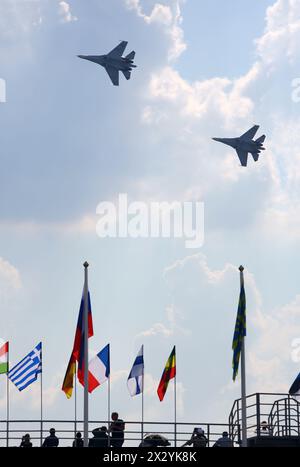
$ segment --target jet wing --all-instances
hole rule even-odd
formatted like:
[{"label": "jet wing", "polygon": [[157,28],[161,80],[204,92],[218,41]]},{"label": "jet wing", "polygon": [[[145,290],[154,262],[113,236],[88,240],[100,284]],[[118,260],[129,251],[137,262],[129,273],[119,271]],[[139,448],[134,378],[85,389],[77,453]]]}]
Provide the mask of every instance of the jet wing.
[{"label": "jet wing", "polygon": [[247,167],[248,152],[246,151],[238,150],[236,151],[237,153],[242,166],[245,167]]},{"label": "jet wing", "polygon": [[242,138],[249,139],[253,140],[253,139],[255,136],[259,128],[259,125],[256,125],[254,126],[240,137]]},{"label": "jet wing", "polygon": [[119,70],[113,67],[107,66],[105,68],[113,84],[113,85],[118,86],[119,84]]},{"label": "jet wing", "polygon": [[107,54],[108,57],[113,58],[121,58],[125,50],[128,43],[127,41],[122,41],[121,43],[117,45],[114,49]]}]

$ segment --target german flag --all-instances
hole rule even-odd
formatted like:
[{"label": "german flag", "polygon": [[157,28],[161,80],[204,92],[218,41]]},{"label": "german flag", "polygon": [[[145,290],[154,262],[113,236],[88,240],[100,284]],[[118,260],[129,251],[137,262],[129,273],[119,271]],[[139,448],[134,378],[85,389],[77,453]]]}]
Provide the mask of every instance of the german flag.
[{"label": "german flag", "polygon": [[62,389],[65,393],[68,399],[71,398],[73,392],[74,382],[74,376],[76,372],[76,360],[73,354],[74,353],[72,353],[69,361],[64,380],[63,382]]},{"label": "german flag", "polygon": [[163,400],[168,387],[169,381],[175,377],[176,375],[176,356],[175,345],[171,353],[167,362],[160,381],[157,391],[158,396],[161,402]]}]

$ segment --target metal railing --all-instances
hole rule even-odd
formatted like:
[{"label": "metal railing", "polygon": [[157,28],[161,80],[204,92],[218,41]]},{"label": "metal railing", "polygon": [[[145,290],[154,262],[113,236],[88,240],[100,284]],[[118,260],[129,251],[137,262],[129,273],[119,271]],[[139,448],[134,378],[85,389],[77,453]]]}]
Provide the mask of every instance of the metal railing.
[{"label": "metal railing", "polygon": [[[230,432],[230,428],[228,424],[210,423],[201,423],[161,422],[144,422],[142,427],[142,422],[130,421],[125,421],[126,428],[124,434],[124,447],[138,447],[142,440],[142,432],[146,436],[151,433],[157,433],[167,438],[170,443],[170,447],[180,447],[187,441],[191,439],[192,433],[195,427],[203,429],[208,442],[207,447],[212,447],[217,440],[221,437],[224,431]],[[71,446],[77,431],[83,432],[83,421],[65,420],[11,420],[8,422],[3,419],[0,423],[0,447],[15,447],[20,445],[23,436],[27,433],[30,435],[33,446],[37,447],[41,445],[46,436],[48,436],[50,428],[54,427],[61,447]],[[92,437],[92,430],[98,427],[104,426],[108,426],[107,420],[93,420],[89,422],[89,437]]]},{"label": "metal railing", "polygon": [[290,396],[285,398],[275,401],[269,416],[268,422],[270,427],[272,428],[272,436],[300,436],[300,403]]},{"label": "metal railing", "polygon": [[[255,393],[246,397],[247,415],[247,438],[265,436],[293,436],[291,435],[300,436],[300,431],[299,419],[300,417],[300,405],[293,397],[288,394],[280,393]],[[229,431],[231,439],[235,442],[239,444],[241,440],[242,408],[241,399],[237,399],[234,403],[229,418]]]}]

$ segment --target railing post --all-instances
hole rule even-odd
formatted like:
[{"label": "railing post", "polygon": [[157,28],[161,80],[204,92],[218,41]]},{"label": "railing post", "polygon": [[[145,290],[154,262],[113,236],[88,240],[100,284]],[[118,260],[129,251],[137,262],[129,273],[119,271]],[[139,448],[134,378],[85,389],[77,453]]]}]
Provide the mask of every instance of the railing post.
[{"label": "railing post", "polygon": [[9,447],[9,420],[7,420],[6,425],[6,447]]},{"label": "railing post", "polygon": [[257,432],[257,436],[260,437],[261,433],[261,420],[260,403],[260,394],[258,393],[256,393],[256,414]]},{"label": "railing post", "polygon": [[207,428],[207,433],[208,447],[210,447],[210,426],[208,423]]}]

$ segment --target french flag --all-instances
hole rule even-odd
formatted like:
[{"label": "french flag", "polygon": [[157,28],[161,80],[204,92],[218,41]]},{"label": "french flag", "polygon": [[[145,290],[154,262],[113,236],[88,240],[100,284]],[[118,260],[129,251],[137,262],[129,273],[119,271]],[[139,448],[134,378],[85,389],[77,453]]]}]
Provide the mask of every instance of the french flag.
[{"label": "french flag", "polygon": [[110,346],[109,344],[101,350],[89,363],[89,389],[88,389],[90,393],[94,391],[97,387],[105,382],[109,378],[110,374]]}]

